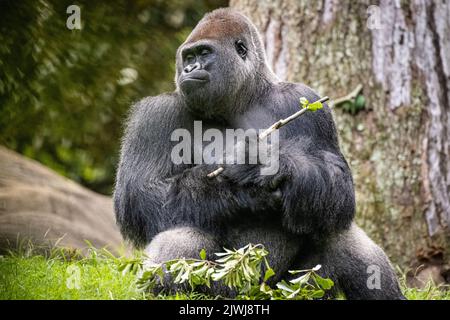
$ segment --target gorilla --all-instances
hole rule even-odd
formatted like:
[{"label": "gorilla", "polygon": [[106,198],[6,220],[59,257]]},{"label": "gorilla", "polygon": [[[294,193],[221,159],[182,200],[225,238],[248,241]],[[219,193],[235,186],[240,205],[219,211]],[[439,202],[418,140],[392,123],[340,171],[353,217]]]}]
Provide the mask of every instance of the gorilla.
[{"label": "gorilla", "polygon": [[[403,299],[396,276],[385,253],[354,223],[355,201],[353,182],[349,167],[339,148],[337,133],[330,109],[326,104],[317,112],[310,112],[279,130],[279,171],[272,175],[261,175],[259,164],[225,164],[223,174],[211,179],[206,176],[217,168],[217,164],[174,163],[171,159],[171,152],[174,145],[170,134],[180,127],[193,134],[195,120],[202,121],[203,129],[214,128],[223,132],[227,129],[263,129],[299,110],[299,100],[302,96],[313,102],[320,98],[313,90],[303,84],[280,81],[267,65],[262,41],[255,26],[247,17],[230,9],[218,9],[205,15],[178,50],[176,56],[176,91],[152,97],[148,97],[135,104],[129,117],[123,141],[114,194],[115,213],[122,235],[137,248],[144,248],[152,261],[161,262],[176,258],[198,258],[201,249],[205,249],[210,259],[224,248],[238,248],[250,243],[262,243],[270,253],[269,260],[279,279],[288,276],[287,270],[309,268],[322,264],[321,274],[334,280],[336,292],[341,292],[349,299]],[[379,286],[368,286],[369,279],[378,270]]]}]

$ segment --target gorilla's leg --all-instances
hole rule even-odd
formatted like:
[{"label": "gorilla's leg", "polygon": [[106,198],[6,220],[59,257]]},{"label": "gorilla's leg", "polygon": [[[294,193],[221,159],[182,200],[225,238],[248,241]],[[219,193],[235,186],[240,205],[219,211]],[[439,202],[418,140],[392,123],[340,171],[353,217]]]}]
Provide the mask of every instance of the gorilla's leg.
[{"label": "gorilla's leg", "polygon": [[[162,263],[173,259],[186,258],[200,259],[199,253],[202,249],[206,249],[208,261],[216,258],[213,253],[222,252],[222,248],[212,235],[196,228],[190,227],[177,227],[160,233],[155,236],[145,250],[145,254],[148,256],[148,260],[143,265],[154,263]],[[174,284],[170,275],[166,274],[166,276],[163,280],[163,286],[158,286],[154,289],[154,293],[158,295],[163,289],[165,293],[172,293],[178,291],[189,292],[191,289],[188,283],[180,284]],[[212,281],[211,288],[198,288],[196,289],[215,296],[217,295],[230,296],[232,293],[225,287]]]},{"label": "gorilla's leg", "polygon": [[190,227],[178,227],[160,233],[155,236],[145,250],[145,253],[152,262],[159,263],[174,259],[185,258],[190,258],[199,259],[199,254],[202,249],[205,249],[209,258],[213,258],[213,254],[216,252],[220,252],[221,248],[220,246],[213,236],[199,229]]},{"label": "gorilla's leg", "polygon": [[335,282],[335,289],[343,292],[347,299],[405,299],[399,287],[397,277],[387,257],[381,248],[374,243],[360,228],[353,224],[349,230],[332,239],[312,256],[299,257],[299,261],[302,268],[311,268],[318,264],[322,265],[321,273],[325,276],[332,278]]},{"label": "gorilla's leg", "polygon": [[227,245],[230,249],[234,248],[238,249],[250,243],[255,245],[258,244],[262,244],[269,253],[267,257],[270,266],[276,273],[274,277],[270,279],[269,284],[274,284],[282,279],[294,262],[298,254],[300,246],[300,240],[295,236],[287,232],[276,226],[271,227],[266,225],[267,226],[237,227],[229,230],[227,237]]}]

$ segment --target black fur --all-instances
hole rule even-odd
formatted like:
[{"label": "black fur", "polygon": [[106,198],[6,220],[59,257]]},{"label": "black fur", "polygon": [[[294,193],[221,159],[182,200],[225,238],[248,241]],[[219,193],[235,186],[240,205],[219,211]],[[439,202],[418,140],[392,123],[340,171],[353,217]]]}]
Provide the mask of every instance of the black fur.
[{"label": "black fur", "polygon": [[[122,234],[137,247],[148,246],[147,250],[153,260],[160,262],[175,257],[198,257],[199,248],[206,248],[209,253],[221,251],[221,247],[243,246],[249,242],[265,244],[271,255],[271,262],[278,273],[278,277],[285,276],[288,269],[311,267],[316,263],[324,264],[324,273],[335,280],[339,287],[349,298],[402,298],[395,275],[384,253],[360,230],[352,224],[355,210],[354,189],[350,170],[339,148],[336,130],[328,105],[315,113],[308,113],[280,130],[280,169],[275,176],[261,176],[258,165],[226,165],[222,175],[212,180],[206,177],[217,165],[173,165],[170,156],[174,143],[169,140],[174,129],[185,128],[192,133],[194,120],[203,120],[203,129],[216,128],[223,131],[228,128],[262,129],[298,111],[300,96],[315,101],[320,97],[306,85],[280,82],[266,65],[264,51],[255,27],[246,17],[227,9],[213,11],[203,19],[177,53],[177,88],[174,92],[144,99],[133,107],[124,138],[114,197],[116,215]],[[383,286],[381,290],[369,290],[366,285],[367,276],[365,266],[372,263],[378,264],[383,271]],[[200,38],[208,32],[204,28],[214,28],[216,22],[220,24],[227,23],[233,24],[233,30],[213,38]],[[247,50],[244,55],[236,50],[236,41],[241,41]],[[193,74],[208,80],[199,83],[190,79]],[[223,24],[216,28],[224,32]]]}]

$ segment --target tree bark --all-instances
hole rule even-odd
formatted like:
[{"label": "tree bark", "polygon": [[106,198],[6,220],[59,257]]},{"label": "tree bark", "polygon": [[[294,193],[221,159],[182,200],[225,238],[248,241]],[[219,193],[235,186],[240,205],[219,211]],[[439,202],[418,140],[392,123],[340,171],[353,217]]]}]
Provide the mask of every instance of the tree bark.
[{"label": "tree bark", "polygon": [[282,80],[306,83],[323,95],[327,95],[334,99],[346,95],[361,84],[366,102],[364,110],[353,115],[336,105],[334,113],[340,136],[341,147],[352,169],[356,187],[357,207],[357,221],[388,253],[394,262],[402,264],[429,257],[429,255],[449,257],[450,193],[450,83],[450,1],[381,1],[377,4],[367,0],[353,1],[325,0],[320,1],[272,0],[259,1],[243,0],[232,0],[231,5],[252,19],[261,32],[266,47],[268,63]]}]

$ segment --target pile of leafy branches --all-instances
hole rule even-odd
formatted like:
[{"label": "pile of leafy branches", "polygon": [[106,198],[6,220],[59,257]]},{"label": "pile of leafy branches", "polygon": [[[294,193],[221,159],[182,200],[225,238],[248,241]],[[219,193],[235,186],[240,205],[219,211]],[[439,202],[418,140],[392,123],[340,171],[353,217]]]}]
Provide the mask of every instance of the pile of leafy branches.
[{"label": "pile of leafy branches", "polygon": [[270,267],[267,258],[268,252],[261,244],[255,245],[249,244],[242,248],[231,250],[227,249],[221,253],[216,253],[218,259],[214,261],[206,260],[206,251],[202,250],[199,255],[199,259],[177,259],[158,264],[148,262],[147,258],[143,256],[124,261],[118,268],[124,274],[131,272],[136,274],[138,288],[143,291],[151,290],[158,285],[164,286],[165,273],[169,273],[173,282],[177,284],[188,283],[193,292],[200,286],[210,287],[212,282],[221,282],[237,293],[236,299],[262,300],[269,299],[277,300],[282,299],[305,300],[323,298],[326,292],[332,288],[334,284],[332,280],[320,276],[317,272],[322,266],[318,265],[311,269],[289,271],[290,274],[299,276],[287,281],[283,280],[279,282],[272,288],[267,281],[275,275],[275,271]]}]

